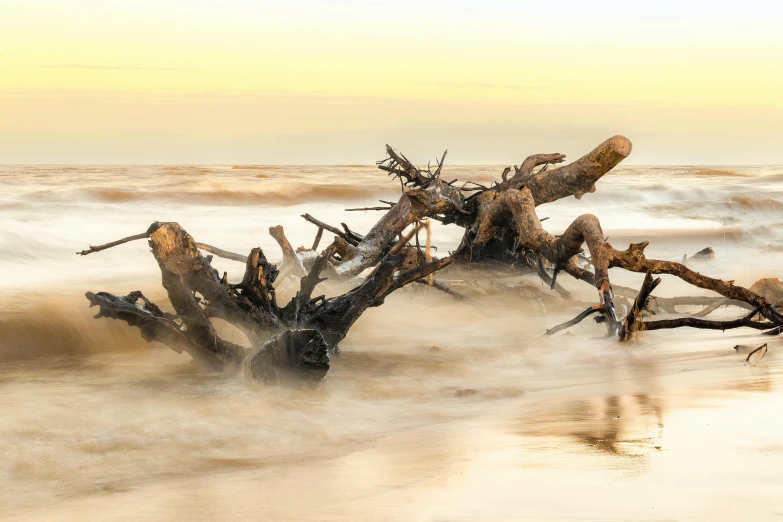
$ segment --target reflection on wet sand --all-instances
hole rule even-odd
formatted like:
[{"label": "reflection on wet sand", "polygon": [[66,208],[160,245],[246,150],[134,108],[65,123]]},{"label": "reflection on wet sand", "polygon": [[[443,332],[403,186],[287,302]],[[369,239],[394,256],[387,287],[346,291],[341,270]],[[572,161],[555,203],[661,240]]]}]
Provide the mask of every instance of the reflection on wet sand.
[{"label": "reflection on wet sand", "polygon": [[[0,514],[22,520],[108,518],[129,520],[231,517],[244,520],[309,520],[315,512],[323,520],[362,520],[370,513],[382,520],[451,520],[566,519],[596,519],[609,513],[622,520],[656,520],[634,515],[633,502],[648,502],[645,491],[659,480],[725,480],[725,473],[755,473],[760,447],[780,461],[781,424],[763,425],[783,402],[779,389],[782,369],[774,351],[757,366],[748,365],[732,350],[738,337],[708,332],[685,345],[672,343],[678,334],[664,332],[629,348],[598,336],[585,324],[577,335],[540,339],[535,318],[511,321],[503,310],[513,309],[513,301],[483,300],[485,330],[472,328],[475,311],[436,293],[419,300],[404,294],[391,297],[387,307],[370,311],[347,342],[320,390],[251,386],[232,378],[204,374],[181,356],[153,346],[123,352],[6,364],[0,372],[0,411],[4,419],[0,449],[8,457],[1,473]],[[730,520],[708,511],[720,498],[720,489],[699,488],[700,508],[676,503],[677,493],[668,486],[666,500],[650,503],[672,515],[687,513],[705,520]],[[428,327],[401,340],[395,307],[404,305],[409,313],[428,316]],[[575,496],[566,505],[550,496],[565,486],[595,497],[592,501]],[[711,466],[717,451],[727,471],[706,479],[697,470]],[[767,495],[756,507],[769,514],[776,497]],[[708,424],[737,418],[713,434]],[[756,397],[770,397],[764,405]]]},{"label": "reflection on wet sand", "polygon": [[586,445],[610,454],[631,457],[644,457],[651,449],[661,449],[660,440],[662,436],[663,420],[661,409],[656,405],[652,397],[646,394],[639,394],[626,397],[620,396],[601,397],[589,402],[572,405],[575,412],[588,407],[587,414],[592,415],[591,419],[573,422],[572,436]]}]

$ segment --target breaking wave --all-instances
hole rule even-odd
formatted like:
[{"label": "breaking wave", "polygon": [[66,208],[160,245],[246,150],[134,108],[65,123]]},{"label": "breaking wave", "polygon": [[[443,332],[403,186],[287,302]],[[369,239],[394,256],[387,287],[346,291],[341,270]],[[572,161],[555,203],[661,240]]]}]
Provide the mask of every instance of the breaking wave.
[{"label": "breaking wave", "polygon": [[731,170],[715,168],[700,168],[689,172],[690,175],[697,176],[722,177],[726,176],[741,177],[747,177],[747,174]]},{"label": "breaking wave", "polygon": [[96,199],[109,202],[124,202],[136,200],[136,193],[119,189],[97,189],[89,191],[90,196]]},{"label": "breaking wave", "polygon": [[235,165],[231,166],[232,170],[271,170],[278,171],[283,170],[287,167],[281,166],[275,166],[253,165]]},{"label": "breaking wave", "polygon": [[139,191],[120,189],[92,189],[88,193],[92,199],[112,203],[121,203],[133,201],[150,201],[179,202],[206,205],[228,206],[235,205],[290,205],[312,201],[331,201],[336,202],[366,199],[389,194],[394,188],[344,184],[317,185],[294,182],[279,182],[251,190],[187,189],[181,190]]},{"label": "breaking wave", "polygon": [[137,329],[131,328],[114,321],[95,321],[85,302],[80,309],[75,306],[66,312],[56,303],[43,303],[35,307],[18,312],[3,314],[0,318],[0,363],[4,363],[35,359],[43,357],[63,357],[85,355],[103,352],[148,349],[150,345],[142,340]]},{"label": "breaking wave", "polygon": [[727,198],[699,201],[687,200],[673,203],[649,205],[645,208],[650,213],[658,215],[674,215],[691,219],[716,219],[714,218],[737,220],[736,213],[773,213],[783,211],[783,201],[772,197],[754,196],[732,196]]}]

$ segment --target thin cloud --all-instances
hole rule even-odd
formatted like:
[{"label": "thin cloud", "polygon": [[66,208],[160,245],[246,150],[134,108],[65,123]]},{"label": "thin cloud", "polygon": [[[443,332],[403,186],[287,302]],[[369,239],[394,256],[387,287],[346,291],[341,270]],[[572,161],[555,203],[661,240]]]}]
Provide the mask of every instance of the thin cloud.
[{"label": "thin cloud", "polygon": [[40,68],[61,69],[71,69],[94,70],[117,70],[140,71],[171,71],[182,70],[181,68],[167,67],[156,67],[134,66],[120,66],[102,65],[80,64],[48,64],[46,65],[41,65]]},{"label": "thin cloud", "polygon": [[422,82],[419,84],[424,85],[454,88],[474,88],[497,89],[520,90],[548,90],[548,87],[510,84],[504,84],[481,82],[456,82],[441,81],[437,82]]}]

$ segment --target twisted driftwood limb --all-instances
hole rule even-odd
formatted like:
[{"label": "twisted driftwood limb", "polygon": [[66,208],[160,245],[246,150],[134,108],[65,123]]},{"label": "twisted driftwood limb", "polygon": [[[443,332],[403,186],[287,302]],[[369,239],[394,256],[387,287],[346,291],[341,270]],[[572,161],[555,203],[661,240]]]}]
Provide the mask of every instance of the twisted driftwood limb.
[{"label": "twisted driftwood limb", "polygon": [[[388,215],[401,227],[395,230],[398,235],[404,227],[426,216],[447,223],[454,223],[465,228],[463,239],[452,257],[457,263],[468,264],[493,260],[512,265],[526,265],[535,269],[544,281],[567,298],[571,296],[556,284],[557,274],[563,271],[596,287],[599,293],[599,303],[579,315],[573,322],[597,312],[602,314],[611,334],[631,335],[643,309],[648,309],[650,295],[645,296],[634,315],[623,323],[617,319],[614,309],[614,295],[608,272],[613,267],[643,273],[674,275],[697,287],[718,292],[723,298],[660,299],[660,303],[671,310],[679,304],[703,304],[702,316],[725,304],[736,304],[759,312],[769,323],[747,320],[730,322],[720,328],[742,325],[774,327],[783,324],[783,315],[759,294],[725,281],[704,276],[679,263],[644,258],[645,242],[633,244],[625,251],[615,250],[605,238],[598,218],[592,215],[581,215],[558,237],[543,229],[535,207],[572,195],[578,199],[587,193],[594,192],[596,182],[631,152],[631,141],[615,135],[575,162],[555,169],[547,169],[548,165],[565,161],[563,154],[542,154],[528,157],[509,179],[510,167],[501,174],[502,181],[489,187],[473,183],[455,190],[454,182],[444,183],[438,175],[417,168],[401,153],[397,153],[387,145],[388,158],[379,163],[379,168],[401,179],[403,186],[410,187]],[[710,328],[719,321],[700,322],[697,317],[657,323],[655,329],[685,325]],[[578,267],[575,257],[583,253],[582,245],[587,245],[594,272]],[[542,258],[551,263],[555,270],[550,277],[541,262]],[[459,190],[474,193],[466,199]],[[535,173],[535,167],[545,166]]]},{"label": "twisted driftwood limb", "polygon": [[[488,259],[496,259],[506,263],[535,265],[538,255],[535,250],[526,247],[524,242],[525,232],[518,230],[513,222],[510,210],[517,192],[527,190],[524,196],[532,200],[525,206],[531,208],[570,196],[580,198],[586,193],[595,191],[595,183],[630,153],[632,148],[629,140],[621,136],[615,136],[605,141],[589,153],[573,163],[551,170],[546,170],[546,164],[564,162],[565,155],[559,154],[548,154],[529,156],[513,177],[470,197],[468,208],[472,213],[472,219],[453,219],[456,223],[465,226],[466,232],[460,245],[453,255],[458,262],[471,263]],[[534,167],[544,164],[544,169],[533,173]],[[558,272],[558,263],[553,263]]]},{"label": "twisted driftwood limb", "polygon": [[643,255],[647,242],[631,244],[626,251],[617,251],[607,243],[600,246],[607,261],[609,267],[617,267],[634,272],[673,275],[697,287],[714,291],[728,299],[744,302],[759,310],[762,316],[776,324],[783,324],[783,315],[772,307],[770,303],[763,297],[743,287],[735,285],[733,281],[726,281],[708,277],[694,271],[679,263],[667,261],[648,259]]},{"label": "twisted driftwood limb", "polygon": [[535,212],[535,202],[531,192],[527,187],[520,190],[510,189],[495,195],[491,202],[482,208],[479,217],[480,223],[471,242],[471,249],[480,249],[499,234],[501,224],[505,223],[512,219],[518,234],[518,240],[522,246],[535,252],[549,261],[555,266],[555,275],[551,278],[553,287],[557,271],[569,264],[575,265],[574,257],[582,251],[582,244],[587,243],[595,268],[595,284],[599,291],[601,312],[606,316],[611,333],[620,328],[614,310],[613,297],[608,275],[608,263],[604,258],[604,251],[599,248],[604,242],[603,232],[596,217],[591,215],[583,215],[576,219],[561,236],[555,237],[544,230]]},{"label": "twisted driftwood limb", "polygon": [[[157,341],[167,345],[179,353],[185,351],[195,360],[209,367],[220,370],[237,367],[244,358],[244,347],[225,341],[217,335],[213,336],[202,329],[187,333],[182,325],[175,321],[176,315],[166,313],[148,300],[138,290],[124,297],[119,297],[103,292],[95,294],[89,291],[85,294],[91,306],[99,306],[100,310],[95,318],[107,317],[124,321],[128,324],[139,328],[143,339],[147,341]],[[137,303],[139,299],[143,301],[143,306]]]},{"label": "twisted driftwood limb", "polygon": [[[305,276],[307,272],[302,261],[309,258],[308,254],[299,255],[293,248],[285,235],[284,230],[282,226],[274,226],[269,228],[269,234],[273,237],[280,247],[283,255],[279,270],[280,272],[279,276],[281,280],[289,276],[300,277]],[[199,249],[223,258],[243,263],[247,261],[246,256],[225,250],[208,244],[197,242],[196,245]],[[317,248],[317,242],[313,249]],[[320,242],[320,235],[318,239]]]},{"label": "twisted driftwood limb", "polygon": [[[274,286],[279,273],[277,267],[268,262],[261,248],[254,248],[247,257],[244,275],[239,284],[230,284],[225,274],[222,279],[210,264],[209,257],[202,256],[193,238],[176,223],[154,223],[145,234],[161,272],[163,285],[176,314],[167,314],[137,291],[121,298],[104,292],[86,294],[91,306],[100,306],[100,313],[95,317],[111,317],[139,327],[145,340],[164,343],[179,353],[185,351],[198,361],[220,370],[245,368],[245,375],[266,382],[276,382],[286,375],[295,375],[305,380],[320,380],[329,369],[329,352],[335,350],[352,325],[367,308],[379,306],[390,293],[410,283],[426,277],[450,263],[450,259],[421,262],[410,247],[386,257],[376,271],[360,285],[345,294],[327,299],[323,296],[311,297],[338,246],[335,242],[315,258],[309,271],[300,281],[300,290],[285,307],[278,306]],[[212,324],[211,318],[220,318],[234,325],[247,335],[251,345],[250,350],[222,339]]]},{"label": "twisted driftwood limb", "polygon": [[635,302],[624,323],[620,335],[620,340],[629,340],[635,332],[684,327],[718,330],[723,331],[743,327],[765,330],[775,326],[775,322],[752,320],[755,316],[759,314],[763,307],[756,308],[744,317],[723,321],[708,320],[692,316],[669,319],[663,319],[651,321],[646,321],[642,314],[653,291],[661,282],[660,278],[652,279],[652,272],[648,271]]},{"label": "twisted driftwood limb", "polygon": [[631,141],[621,136],[614,136],[600,144],[592,151],[578,160],[568,165],[554,169],[533,173],[533,167],[543,164],[563,162],[566,157],[561,154],[548,154],[531,156],[524,161],[522,167],[510,180],[495,187],[495,191],[503,191],[511,189],[529,188],[537,206],[574,195],[578,200],[586,193],[596,192],[595,183],[630,154],[632,149]]},{"label": "twisted driftwood limb", "polygon": [[[783,324],[783,315],[779,312],[763,297],[745,288],[735,285],[733,281],[725,281],[709,277],[693,271],[680,263],[645,258],[644,251],[648,242],[632,244],[624,251],[618,251],[606,242],[598,242],[594,248],[601,252],[601,264],[609,268],[617,267],[634,272],[673,275],[688,283],[700,288],[714,291],[732,302],[743,302],[769,321],[764,328],[770,328]],[[685,326],[692,326],[698,328],[707,328],[724,329],[745,326],[760,328],[766,323],[755,323],[751,321],[739,322],[732,322],[727,326],[720,326],[725,321],[712,321],[700,320],[696,317],[659,321],[655,327],[645,328],[649,330]],[[564,269],[576,277],[592,284],[596,284],[597,276],[569,264]],[[595,273],[600,273],[597,267]]]},{"label": "twisted driftwood limb", "polygon": [[[562,162],[566,156],[559,154],[534,155],[526,159],[513,177],[491,188],[478,185],[472,188],[454,186],[454,181],[446,182],[440,179],[445,153],[435,171],[419,169],[402,154],[386,145],[388,158],[378,163],[379,168],[400,179],[403,186],[407,188],[402,196],[375,225],[368,233],[359,240],[306,214],[302,216],[323,230],[327,230],[342,238],[348,246],[334,266],[336,276],[347,279],[355,277],[365,270],[377,264],[395,243],[404,230],[415,222],[430,218],[446,223],[455,223],[466,228],[466,239],[453,256],[456,262],[472,262],[475,258],[471,255],[475,250],[471,237],[481,222],[485,207],[506,190],[515,190],[524,185],[529,189],[536,205],[572,195],[578,198],[594,189],[595,182],[631,152],[631,142],[619,135],[604,142],[591,152],[573,163],[550,171],[532,172],[536,166]],[[470,199],[464,196],[462,191],[477,191]],[[505,247],[511,235],[500,241]],[[497,246],[493,250],[503,249]]]},{"label": "twisted driftwood limb", "polygon": [[[609,269],[617,267],[636,272],[674,275],[695,286],[719,293],[724,298],[652,298],[663,308],[674,312],[675,305],[697,304],[709,307],[701,313],[706,315],[719,305],[732,304],[757,310],[774,325],[779,325],[783,317],[760,295],[728,282],[703,276],[678,263],[645,259],[643,252],[647,242],[634,244],[624,251],[615,250],[605,239],[598,218],[589,214],[578,217],[561,236],[555,236],[544,230],[535,211],[536,206],[573,195],[577,198],[594,191],[596,182],[631,152],[631,142],[623,137],[615,135],[575,162],[555,169],[547,169],[548,164],[562,163],[565,157],[560,154],[541,154],[528,157],[509,179],[510,167],[501,174],[502,181],[490,187],[469,182],[456,189],[453,181],[445,184],[440,178],[442,161],[436,173],[416,168],[404,155],[387,146],[387,158],[379,163],[379,168],[400,179],[403,186],[409,188],[400,200],[385,216],[380,235],[377,230],[367,236],[385,237],[386,241],[374,244],[368,259],[379,258],[392,243],[390,238],[400,235],[405,227],[425,217],[465,227],[463,239],[452,257],[458,263],[470,265],[477,262],[497,261],[510,265],[534,267],[544,281],[566,298],[571,297],[555,280],[562,270],[596,287],[599,292],[599,304],[590,309],[603,315],[611,333],[627,332],[629,327],[617,319],[614,310],[614,292],[609,277]],[[594,272],[578,267],[574,257],[582,253],[582,244],[587,244]],[[550,262],[555,269],[551,277],[543,268],[542,258]],[[648,310],[650,296],[646,296],[641,307]],[[635,297],[637,292],[630,290],[625,297]],[[467,199],[461,192],[473,193]],[[535,173],[535,167],[545,166]],[[659,327],[674,323],[660,323]]]}]

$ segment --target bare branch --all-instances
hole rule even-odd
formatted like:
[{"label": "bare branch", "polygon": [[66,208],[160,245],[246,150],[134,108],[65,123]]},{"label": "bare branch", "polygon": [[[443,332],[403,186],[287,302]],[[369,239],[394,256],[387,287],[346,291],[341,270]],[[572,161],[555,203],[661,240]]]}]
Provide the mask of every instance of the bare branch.
[{"label": "bare branch", "polygon": [[221,249],[204,243],[195,243],[197,248],[211,253],[219,257],[243,263],[245,263],[248,257],[242,255],[227,251]]},{"label": "bare branch", "polygon": [[580,323],[583,320],[591,315],[599,312],[603,312],[603,305],[595,305],[590,307],[589,307],[574,318],[564,323],[555,326],[547,330],[545,334],[546,336],[550,336],[558,332]]}]

